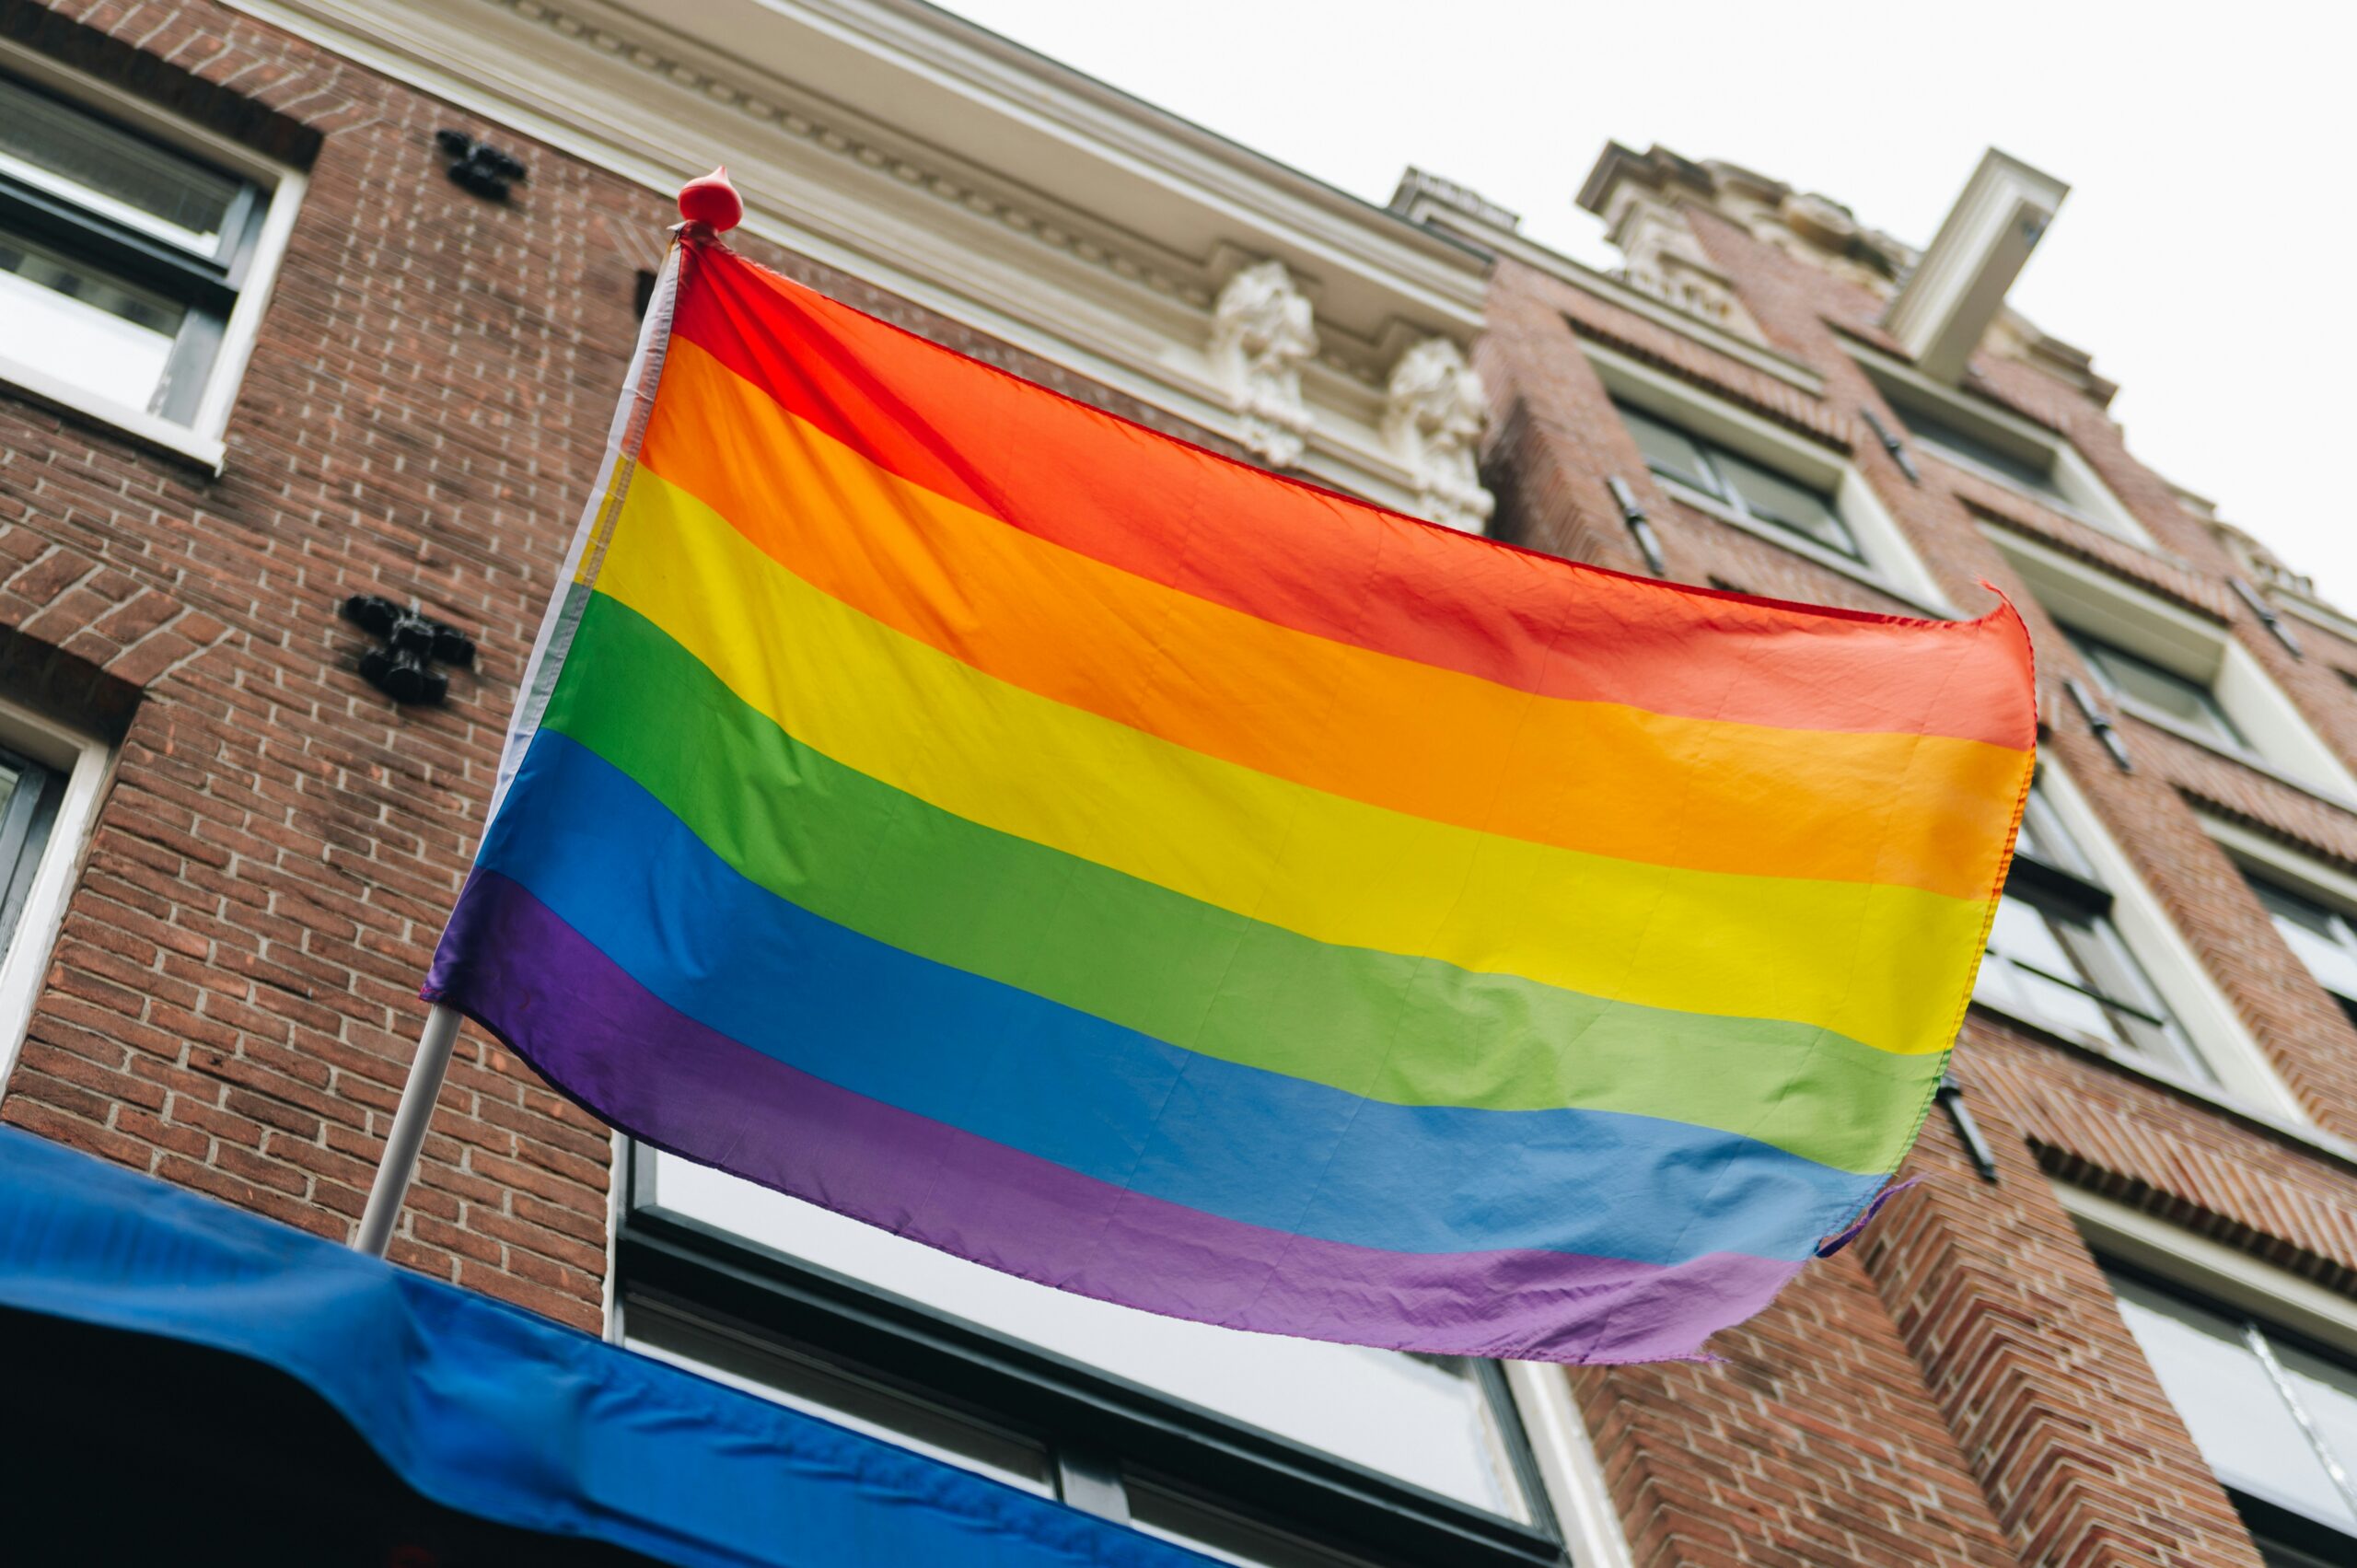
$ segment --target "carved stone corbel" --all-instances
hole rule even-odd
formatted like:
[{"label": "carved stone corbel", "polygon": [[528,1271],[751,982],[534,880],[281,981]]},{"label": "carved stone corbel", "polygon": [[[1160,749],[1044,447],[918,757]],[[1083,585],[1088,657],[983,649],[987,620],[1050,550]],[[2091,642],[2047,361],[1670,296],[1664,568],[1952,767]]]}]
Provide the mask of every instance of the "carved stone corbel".
[{"label": "carved stone corbel", "polygon": [[1208,353],[1212,365],[1242,417],[1247,446],[1275,468],[1292,467],[1301,459],[1312,418],[1301,393],[1301,371],[1318,351],[1311,305],[1282,261],[1270,258],[1241,269],[1227,281],[1216,298]]},{"label": "carved stone corbel", "polygon": [[1494,507],[1493,496],[1479,482],[1479,444],[1490,412],[1481,381],[1454,341],[1435,335],[1414,343],[1400,355],[1388,379],[1381,432],[1391,451],[1413,476],[1421,512],[1431,520],[1469,531],[1481,532]]}]

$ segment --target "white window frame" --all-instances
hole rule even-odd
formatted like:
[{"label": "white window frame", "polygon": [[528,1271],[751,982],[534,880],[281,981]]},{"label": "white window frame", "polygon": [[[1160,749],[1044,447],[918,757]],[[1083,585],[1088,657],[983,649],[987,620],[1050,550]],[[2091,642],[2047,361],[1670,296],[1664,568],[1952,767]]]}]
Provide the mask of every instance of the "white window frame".
[{"label": "white window frame", "polygon": [[[1542,1494],[1530,1500],[1550,1515],[1564,1554],[1573,1568],[1634,1568],[1635,1560],[1599,1457],[1574,1399],[1565,1365],[1549,1363],[1499,1361]],[[621,1236],[627,1217],[653,1194],[645,1180],[656,1151],[616,1133],[617,1172],[629,1173],[611,1183],[605,1339],[659,1359],[678,1360],[676,1353],[636,1339],[629,1326],[630,1302],[619,1283]],[[747,1236],[690,1214],[691,1223],[734,1237],[758,1251],[779,1250],[772,1241]],[[889,1297],[891,1291],[842,1270],[839,1262],[817,1262],[787,1250],[803,1267],[857,1280]],[[954,1307],[921,1300],[923,1309],[955,1326],[967,1322]],[[739,1380],[737,1386],[793,1406],[795,1399]],[[984,1325],[981,1332],[1030,1344],[1021,1334]],[[1036,1348],[1051,1358],[1069,1359],[1068,1352],[1039,1343]],[[1154,1395],[1184,1406],[1185,1395],[1155,1388]],[[688,1318],[696,1315],[691,1304],[669,1308]],[[967,1464],[963,1458],[944,1454],[943,1463]],[[657,1195],[648,1212],[665,1214]],[[700,1375],[713,1376],[711,1368],[695,1366]]]},{"label": "white window frame", "polygon": [[145,102],[103,80],[16,44],[0,40],[0,66],[132,131],[203,158],[255,183],[269,202],[219,346],[208,370],[203,396],[192,421],[185,424],[92,392],[45,366],[0,354],[0,386],[119,430],[146,446],[194,460],[217,475],[226,464],[226,431],[307,185],[304,173]]},{"label": "white window frame", "polygon": [[[2277,883],[2357,923],[2357,877],[2239,825],[2206,812],[2197,812],[2197,819],[2206,832],[2239,865],[2265,880]],[[2310,972],[2294,952],[2290,955],[2303,975]]]},{"label": "white window frame", "polygon": [[2357,810],[2357,779],[2228,628],[2013,529],[1985,524],[1981,531],[2022,575],[2038,601],[2057,621],[2120,647],[2207,687],[2251,744],[2240,750],[2124,695],[2112,700],[2142,721],[2345,807]]},{"label": "white window frame", "polygon": [[0,955],[0,1097],[4,1097],[29,1026],[68,900],[75,882],[110,766],[113,749],[101,739],[62,724],[0,696],[0,743],[64,775],[64,789],[6,955]]},{"label": "white window frame", "polygon": [[1936,619],[1956,619],[1958,614],[1913,549],[1911,542],[1855,467],[1840,452],[1795,435],[1771,421],[1598,343],[1583,341],[1580,346],[1611,396],[1807,486],[1830,494],[1838,514],[1857,542],[1863,563],[1790,529],[1753,519],[1706,494],[1677,481],[1652,474],[1655,482],[1682,504],[1870,587]]},{"label": "white window frame", "polygon": [[[2073,842],[2113,899],[2110,915],[2113,925],[2217,1081],[2214,1085],[2165,1064],[2127,1053],[2107,1053],[2105,1059],[2125,1071],[2152,1078],[2314,1142],[2317,1134],[2312,1121],[2185,937],[2177,930],[2084,795],[2057,761],[2041,758],[2038,787]],[[1974,1005],[2011,1019],[2018,1016],[1999,1005],[1977,999]],[[2045,1028],[2035,1017],[2017,1019],[2032,1028]]]},{"label": "white window frame", "polygon": [[2247,1253],[2186,1231],[2145,1213],[2063,1182],[2050,1180],[2049,1187],[2098,1260],[2107,1257],[2262,1325],[2309,1340],[2344,1358],[2357,1361],[2357,1303]]},{"label": "white window frame", "polygon": [[2018,479],[1930,438],[1914,437],[1910,427],[1897,434],[1908,435],[1912,449],[1975,475],[2027,501],[2141,548],[2157,552],[2158,544],[2066,437],[1995,404],[1959,394],[1903,362],[1854,342],[1843,344],[1906,425],[1909,402],[1928,406],[1937,418],[2027,462],[2048,468],[2061,499],[2022,485]]},{"label": "white window frame", "polygon": [[2072,1185],[2053,1181],[2052,1190],[2092,1249],[2199,1294],[2353,1356],[2357,1356],[2357,1303],[2244,1252],[2186,1231],[2145,1213]]}]

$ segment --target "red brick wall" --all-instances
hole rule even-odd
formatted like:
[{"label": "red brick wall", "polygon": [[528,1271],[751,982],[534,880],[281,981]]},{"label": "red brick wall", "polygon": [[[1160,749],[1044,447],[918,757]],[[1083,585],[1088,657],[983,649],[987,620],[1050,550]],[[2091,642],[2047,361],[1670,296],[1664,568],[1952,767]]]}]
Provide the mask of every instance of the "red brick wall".
[{"label": "red brick wall", "polygon": [[[512,204],[483,203],[442,179],[431,134],[467,117],[214,5],[0,4],[0,29],[308,167],[313,180],[215,478],[73,418],[0,395],[0,689],[121,738],[121,750],[26,1051],[0,1118],[332,1236],[355,1217],[421,1016],[413,988],[474,842],[517,674],[600,441],[631,338],[634,260],[669,215],[667,201],[493,129],[531,168]],[[2231,1514],[2123,1328],[2048,1180],[2099,1191],[2348,1294],[2357,1277],[2357,1179],[2342,1161],[2110,1063],[1976,1012],[1957,1063],[2000,1157],[2001,1182],[1981,1183],[1936,1115],[1913,1164],[1928,1182],[1895,1202],[1851,1255],[1812,1269],[1772,1312],[1719,1343],[1720,1363],[1583,1372],[1573,1378],[1643,1565],[2252,1563]],[[1643,567],[1601,482],[1617,473],[1645,497],[1677,576],[1866,609],[1903,609],[1870,588],[1673,502],[1652,484],[1578,347],[1606,342],[1849,453],[1958,604],[1982,603],[1976,578],[2019,587],[1978,526],[1989,515],[2135,578],[2227,626],[2345,755],[2357,756],[2356,649],[2304,628],[2312,656],[2293,660],[2223,587],[2232,563],[2084,397],[2018,365],[1984,364],[1986,391],[2065,431],[2174,559],[2141,552],[1930,461],[1917,488],[1860,427],[1860,409],[1890,414],[1838,346],[1837,325],[1873,337],[1874,299],[1707,216],[1697,228],[1777,348],[1823,375],[1821,400],[1524,267],[1501,266],[1479,360],[1502,414],[1487,466],[1510,538],[1631,571]],[[2357,1035],[2308,981],[2192,816],[2189,798],[2357,869],[2357,816],[2131,721],[2138,772],[2119,773],[2068,709],[2049,739],[2312,1115],[2357,1136]],[[604,1261],[607,1136],[488,1042],[469,1037],[454,1067],[395,1255],[412,1265],[594,1327]],[[362,642],[333,612],[358,590],[415,602],[480,636],[482,661],[441,711],[398,710],[352,671]],[[1170,422],[836,273],[752,249],[858,304],[1133,415]],[[2046,668],[2085,672],[2026,598]]]},{"label": "red brick wall", "polygon": [[[344,1237],[357,1218],[424,1012],[414,994],[478,834],[516,682],[600,449],[633,338],[637,258],[659,251],[671,202],[466,116],[217,5],[0,3],[0,32],[308,168],[310,183],[232,420],[221,477],[0,392],[0,689],[122,739],[118,761],[1,1119],[326,1235]],[[442,1096],[393,1255],[403,1262],[596,1329],[606,1260],[608,1132],[470,1030]],[[363,591],[413,603],[478,636],[482,654],[441,709],[398,708],[354,673],[367,640],[336,617],[343,598]],[[906,326],[1208,445],[1217,439],[840,274],[751,242],[749,253]],[[432,135],[447,124],[481,134],[525,160],[529,177],[505,205],[470,196],[445,179]]]},{"label": "red brick wall", "polygon": [[[1643,1563],[1959,1562],[2255,1564],[2238,1520],[2167,1403],[2049,1181],[2079,1184],[2350,1295],[2357,1283],[2357,1167],[2312,1144],[1976,1008],[1956,1065],[2001,1165],[1999,1183],[1983,1183],[1936,1112],[1910,1168],[1925,1185],[1894,1201],[1849,1258],[1812,1269],[1771,1313],[1717,1342],[1724,1365],[1583,1372],[1573,1378]],[[1822,400],[1534,269],[1501,263],[1479,362],[1500,415],[1486,470],[1504,498],[1497,530],[1520,541],[1630,571],[1644,569],[1603,483],[1616,474],[1638,491],[1660,534],[1672,575],[1787,598],[1904,611],[1874,589],[1677,503],[1654,483],[1580,350],[1584,340],[1634,356],[1851,456],[1956,605],[1986,605],[1978,578],[2003,586],[2033,624],[2044,679],[2087,672],[1980,528],[1992,518],[2174,600],[2232,632],[2344,757],[2357,756],[2357,702],[2340,674],[2357,650],[2300,624],[2310,657],[2292,658],[2229,590],[2232,560],[2160,480],[2128,456],[2119,428],[2083,394],[2022,365],[1982,359],[1977,388],[2065,434],[2162,547],[2145,552],[1919,453],[1924,483],[1911,483],[1856,416],[1862,409],[1904,429],[1840,346],[1837,329],[1876,341],[1875,297],[1699,211],[1697,233],[1774,348],[1824,377]],[[2357,1115],[2357,1033],[2287,950],[2234,867],[2196,822],[2194,800],[2344,868],[2357,866],[2357,813],[2149,726],[2123,721],[2139,770],[2122,774],[2066,706],[2047,738],[2311,1116],[2342,1136]]]}]

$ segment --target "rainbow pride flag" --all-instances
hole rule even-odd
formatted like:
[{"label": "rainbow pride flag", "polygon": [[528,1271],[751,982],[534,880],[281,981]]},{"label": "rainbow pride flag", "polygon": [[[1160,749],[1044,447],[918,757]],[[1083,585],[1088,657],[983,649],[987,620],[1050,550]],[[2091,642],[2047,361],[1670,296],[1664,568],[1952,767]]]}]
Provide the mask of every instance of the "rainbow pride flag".
[{"label": "rainbow pride flag", "polygon": [[1912,1143],[1966,1005],[2033,763],[2031,649],[2009,606],[1970,623],[1918,621],[1781,604],[1627,577],[1438,528],[1234,463],[960,356],[799,287],[708,241],[674,250],[570,568],[527,679],[492,823],[426,984],[609,1122],[654,1144],[990,1267],[1086,1295],[1231,1327],[1429,1352],[1595,1363],[1679,1357],[1755,1312],[1876,1194]]}]

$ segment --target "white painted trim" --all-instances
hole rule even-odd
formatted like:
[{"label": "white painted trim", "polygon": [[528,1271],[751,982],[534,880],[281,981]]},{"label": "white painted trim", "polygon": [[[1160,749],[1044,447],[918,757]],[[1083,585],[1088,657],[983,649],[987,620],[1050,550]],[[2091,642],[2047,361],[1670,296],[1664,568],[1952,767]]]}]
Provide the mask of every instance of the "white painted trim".
[{"label": "white painted trim", "polygon": [[1960,377],[2069,189],[2063,182],[1991,147],[1988,149],[1937,232],[1886,311],[1883,323],[1929,376],[1952,382]]},{"label": "white painted trim", "polygon": [[2270,603],[2283,612],[2295,615],[2314,625],[2351,643],[2357,643],[2357,621],[2331,605],[2291,592],[2262,589]]},{"label": "white painted trim", "polygon": [[2170,1007],[2218,1081],[2216,1090],[2149,1067],[2130,1056],[2111,1056],[2119,1065],[2187,1088],[2306,1138],[2315,1125],[2190,944],[2177,929],[2090,802],[2058,761],[2041,757],[2038,787],[2094,869],[2096,880],[2114,895],[2113,923],[2138,962]]},{"label": "white painted trim", "polygon": [[1866,557],[1862,563],[1786,529],[1759,523],[1688,487],[1655,479],[1680,502],[1888,595],[1938,620],[1958,617],[1907,536],[1844,453],[1801,437],[1732,401],[1726,401],[1603,344],[1583,340],[1581,348],[1610,393],[1800,482],[1833,493],[1840,514]]},{"label": "white painted trim", "polygon": [[2357,1354],[2357,1303],[2244,1252],[2187,1231],[2118,1202],[2059,1181],[2051,1183],[2055,1195],[2080,1229],[2090,1249],[2148,1270],[2273,1325],[2299,1333],[2351,1354]]},{"label": "white painted trim", "polygon": [[4,1097],[33,1015],[67,903],[79,873],[99,804],[104,793],[112,759],[112,749],[100,739],[60,724],[0,696],[0,738],[40,762],[66,772],[66,783],[49,837],[19,916],[15,936],[0,958],[0,1097]]},{"label": "white painted trim", "polygon": [[45,368],[17,360],[0,351],[0,388],[113,429],[139,444],[192,461],[217,477],[225,469],[226,445],[220,438],[201,438],[192,427],[176,424],[149,412],[104,398]]},{"label": "white painted trim", "polygon": [[356,63],[647,189],[667,192],[724,155],[748,204],[744,228],[1208,429],[1241,440],[1245,422],[1208,355],[1211,297],[1238,265],[1264,255],[1283,260],[1313,300],[1324,351],[1302,378],[1314,422],[1302,470],[1319,482],[1414,514],[1417,482],[1382,437],[1383,381],[1401,351],[1427,334],[1467,343],[1480,326],[1487,268],[1480,255],[914,0],[233,0],[243,10]]},{"label": "white painted trim", "polygon": [[2357,920],[2357,877],[2302,854],[2272,839],[2210,813],[2197,810],[2197,817],[2207,833],[2235,858],[2254,862],[2281,880],[2289,882],[2328,904],[2340,906],[2344,913]]},{"label": "white painted trim", "polygon": [[1633,1568],[1634,1559],[1589,1434],[1572,1397],[1565,1368],[1555,1364],[1501,1362],[1532,1446],[1572,1562],[1582,1568]]},{"label": "white painted trim", "polygon": [[1473,246],[1507,258],[1756,370],[1771,376],[1815,398],[1824,394],[1824,377],[1809,366],[1666,303],[1505,228],[1479,223],[1461,208],[1430,199],[1421,199],[1411,205],[1406,215],[1437,231],[1456,235]]},{"label": "white painted trim", "polygon": [[89,392],[53,370],[0,354],[0,384],[117,429],[140,443],[192,460],[218,476],[226,462],[225,434],[308,183],[302,173],[206,129],[165,112],[118,87],[6,41],[0,41],[0,64],[162,143],[171,144],[253,181],[268,201],[260,233],[233,285],[238,292],[195,417],[185,425]]}]

